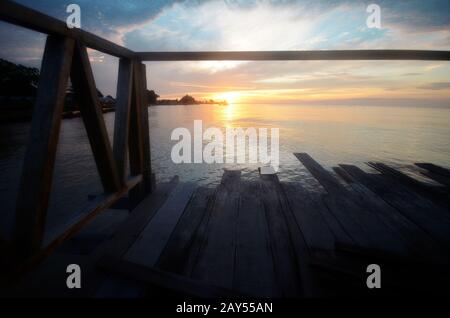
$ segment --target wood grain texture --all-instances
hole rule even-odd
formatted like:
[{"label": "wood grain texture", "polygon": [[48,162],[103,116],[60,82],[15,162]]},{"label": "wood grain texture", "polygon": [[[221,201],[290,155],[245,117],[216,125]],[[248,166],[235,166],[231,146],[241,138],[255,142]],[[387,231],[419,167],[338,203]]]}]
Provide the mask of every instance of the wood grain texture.
[{"label": "wood grain texture", "polygon": [[237,215],[239,200],[240,176],[240,171],[225,171],[222,177],[221,183],[218,187],[215,196],[214,201],[211,207],[210,216],[207,226],[206,238],[202,243],[199,251],[197,260],[192,272],[192,278],[200,279],[210,284],[231,289],[233,285],[234,266],[235,262],[236,238]]},{"label": "wood grain texture", "polygon": [[133,62],[128,59],[120,59],[117,88],[116,109],[115,115],[114,128],[113,152],[117,165],[118,173],[122,183],[125,179],[127,160],[130,114],[130,110],[132,90],[133,68]]}]

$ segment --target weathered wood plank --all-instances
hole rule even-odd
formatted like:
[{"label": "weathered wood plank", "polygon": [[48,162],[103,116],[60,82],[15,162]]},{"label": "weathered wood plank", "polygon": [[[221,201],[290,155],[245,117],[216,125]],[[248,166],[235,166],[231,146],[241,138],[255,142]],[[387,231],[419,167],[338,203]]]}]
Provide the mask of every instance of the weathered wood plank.
[{"label": "weathered wood plank", "polygon": [[286,195],[290,208],[302,233],[309,249],[321,249],[330,251],[334,250],[335,243],[335,239],[334,235],[326,221],[325,217],[323,215],[330,213],[320,198],[320,194],[308,193],[300,183],[282,182],[281,185],[283,190]]},{"label": "weathered wood plank", "polygon": [[450,200],[448,192],[444,188],[435,186],[431,186],[423,183],[407,175],[402,172],[387,165],[382,163],[369,162],[368,165],[373,168],[390,177],[419,194],[441,205],[445,205],[446,207],[450,207]]},{"label": "weathered wood plank", "polygon": [[[95,265],[100,259],[106,255],[117,258],[123,257],[133,244],[144,229],[160,208],[166,201],[170,194],[178,183],[178,177],[174,177],[170,182],[160,184],[152,194],[150,194],[136,206],[134,211],[129,216],[127,220],[121,225],[118,228],[110,239],[103,242],[89,255],[89,266],[83,267],[83,275],[89,275],[93,277],[84,283],[84,295],[92,296],[103,290],[104,286],[114,286],[119,288],[123,284],[110,275],[102,275],[102,273],[95,272]],[[125,287],[133,290],[129,292],[139,292],[139,286],[127,286]]]},{"label": "weathered wood plank", "polygon": [[420,171],[420,173],[429,178],[441,184],[446,187],[447,192],[450,192],[450,178],[443,176],[434,172],[428,171]]},{"label": "weathered wood plank", "polygon": [[260,182],[259,195],[263,202],[265,212],[268,225],[268,229],[275,272],[278,287],[283,297],[297,297],[304,294],[303,282],[299,271],[301,264],[298,262],[297,255],[301,256],[305,255],[305,251],[296,251],[293,245],[293,240],[298,240],[299,245],[303,243],[303,238],[293,234],[299,234],[298,229],[296,233],[289,227],[296,224],[294,220],[292,224],[288,224],[291,220],[286,220],[286,207],[281,205],[278,193],[277,185],[278,179],[272,180],[277,175],[260,175]]},{"label": "weathered wood plank", "polygon": [[188,276],[192,267],[190,264],[192,259],[196,259],[196,254],[195,243],[202,234],[201,225],[203,221],[207,218],[206,211],[216,189],[200,187],[193,195],[184,212],[156,265],[159,269],[176,273]]},{"label": "weathered wood plank", "polygon": [[233,290],[238,290],[250,295],[256,295],[259,297],[281,297],[280,291],[276,290],[276,279],[274,273],[274,267],[268,230],[268,226],[262,201],[259,197],[259,184],[256,182],[242,182],[237,222],[236,245],[236,258],[234,270]]},{"label": "weathered wood plank", "polygon": [[202,243],[201,247],[198,254],[198,258],[192,272],[192,278],[201,279],[213,285],[219,286],[231,289],[233,282],[234,266],[235,262],[236,236],[237,216],[239,200],[240,178],[241,171],[225,171],[222,177],[221,183],[217,188],[213,203],[211,207],[210,216],[207,226],[206,239]]},{"label": "weathered wood plank", "polygon": [[419,197],[400,185],[394,185],[386,180],[382,175],[371,175],[367,174],[359,168],[351,165],[339,165],[359,182],[375,193],[389,204],[394,207],[407,218],[413,222],[417,226],[421,228],[448,250],[450,250],[450,231],[447,230],[450,228],[450,217],[447,212],[441,210],[437,207],[431,204],[424,199]]},{"label": "weathered wood plank", "polygon": [[128,59],[120,59],[119,66],[117,89],[116,108],[114,126],[113,153],[117,164],[118,172],[121,181],[125,180],[127,160],[128,143],[130,116],[130,109],[132,90],[132,80],[133,62]]},{"label": "weathered wood plank", "polygon": [[320,183],[324,187],[327,192],[332,193],[340,193],[345,190],[336,178],[335,178],[324,168],[306,153],[293,153],[297,158],[308,170]]},{"label": "weathered wood plank", "polygon": [[105,192],[114,192],[118,190],[121,184],[116,164],[107,132],[101,108],[99,104],[96,87],[86,47],[82,44],[78,43],[75,48],[71,72],[71,81],[75,92],[75,96],[79,104],[80,110],[94,156],[98,170]]},{"label": "weathered wood plank", "polygon": [[174,229],[193,193],[196,187],[194,183],[181,183],[171,193],[167,200],[152,219],[147,226],[142,232],[125,256],[126,259],[134,263],[152,267],[155,265],[166,245]]},{"label": "weathered wood plank", "polygon": [[91,256],[95,260],[97,260],[104,255],[111,255],[115,257],[120,257],[126,253],[127,251],[135,241],[138,235],[140,234],[167,199],[172,191],[179,182],[178,177],[174,177],[171,181],[165,184],[160,184],[156,191],[145,198],[134,210],[127,221],[118,229],[111,239],[105,242],[95,250]]},{"label": "weathered wood plank", "polygon": [[39,84],[36,101],[34,108],[30,133],[30,138],[24,160],[17,201],[15,222],[13,232],[14,249],[19,259],[27,258],[39,250],[44,235],[49,196],[51,191],[54,164],[60,128],[65,96],[73,54],[74,41],[69,39],[55,36],[48,36],[42,62]]},{"label": "weathered wood plank", "polygon": [[378,215],[388,224],[399,232],[408,250],[411,251],[412,255],[419,259],[424,258],[434,262],[448,262],[449,259],[444,249],[430,236],[414,223],[403,215],[396,209],[362,184],[358,183],[356,179],[351,176],[343,167],[334,167],[335,172],[344,178],[359,199],[364,208],[373,213]]},{"label": "weathered wood plank", "polygon": [[217,297],[233,297],[240,296],[236,293],[227,289],[206,284],[200,281],[190,279],[187,277],[164,271],[155,268],[137,264],[127,261],[112,257],[105,256],[98,264],[100,268],[110,273],[122,276],[126,278],[135,280],[139,282],[143,282],[152,286],[156,286],[174,292],[175,295],[182,296],[186,296],[206,298]]},{"label": "weathered wood plank", "polygon": [[211,217],[213,210],[215,204],[216,194],[220,189],[216,187],[207,202],[205,202],[206,206],[204,212],[197,229],[196,229],[189,248],[189,252],[184,260],[182,264],[181,272],[178,273],[191,277],[192,276],[205,242],[209,234],[208,229]]},{"label": "weathered wood plank", "polygon": [[[311,173],[325,188],[329,193],[324,196],[324,201],[339,223],[345,231],[351,237],[353,244],[400,253],[405,253],[406,249],[397,232],[388,225],[378,215],[371,213],[365,209],[354,195],[344,187],[326,170],[317,163],[307,154],[296,154],[297,157]],[[351,244],[351,242],[343,242],[341,243]]]},{"label": "weathered wood plank", "polygon": [[414,165],[416,165],[421,168],[425,169],[431,172],[438,174],[447,178],[450,178],[450,170],[430,163],[417,163]]}]

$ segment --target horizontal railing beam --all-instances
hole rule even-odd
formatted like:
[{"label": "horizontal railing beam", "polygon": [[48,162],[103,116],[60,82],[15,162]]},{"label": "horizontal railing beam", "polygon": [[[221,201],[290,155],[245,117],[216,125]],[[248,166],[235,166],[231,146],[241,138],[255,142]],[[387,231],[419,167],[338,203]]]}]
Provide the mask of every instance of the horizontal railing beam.
[{"label": "horizontal railing beam", "polygon": [[214,51],[192,52],[135,52],[137,58],[143,61],[216,61],[222,60],[245,61],[275,61],[298,60],[429,60],[450,61],[450,51],[411,50],[316,50],[314,51]]},{"label": "horizontal railing beam", "polygon": [[80,29],[69,29],[66,24],[62,21],[44,14],[40,12],[7,0],[0,0],[0,19],[13,24],[17,25],[39,32],[50,35],[56,35],[68,37],[78,40],[83,43],[88,47],[113,56],[131,58],[134,56],[134,52],[126,48],[88,32]]},{"label": "horizontal railing beam", "polygon": [[67,28],[66,24],[62,21],[21,5],[8,0],[1,0],[0,5],[0,19],[30,29],[47,34],[71,37],[83,43],[88,47],[117,57],[128,58],[135,58],[145,61],[197,61],[216,60],[263,61],[278,60],[282,61],[289,60],[427,60],[450,61],[450,51],[420,50],[326,50],[304,51],[213,51],[191,52],[135,52],[84,30]]}]

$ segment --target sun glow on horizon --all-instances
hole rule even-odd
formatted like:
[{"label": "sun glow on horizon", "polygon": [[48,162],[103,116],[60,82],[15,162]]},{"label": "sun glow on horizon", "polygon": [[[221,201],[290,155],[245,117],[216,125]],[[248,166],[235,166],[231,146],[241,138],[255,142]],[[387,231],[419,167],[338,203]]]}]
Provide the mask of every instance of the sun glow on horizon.
[{"label": "sun glow on horizon", "polygon": [[241,94],[238,92],[223,92],[225,93],[220,93],[216,95],[213,96],[213,99],[217,101],[225,101],[229,104],[234,104],[240,102],[242,98],[242,94]]}]

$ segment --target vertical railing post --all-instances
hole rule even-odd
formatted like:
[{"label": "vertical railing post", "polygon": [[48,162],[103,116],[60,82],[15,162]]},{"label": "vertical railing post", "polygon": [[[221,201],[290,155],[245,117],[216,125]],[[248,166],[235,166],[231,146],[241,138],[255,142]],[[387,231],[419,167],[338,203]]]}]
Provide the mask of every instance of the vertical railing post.
[{"label": "vertical railing post", "polygon": [[152,191],[152,178],[150,160],[150,150],[148,116],[146,93],[146,88],[145,65],[138,61],[133,61],[133,92],[131,106],[130,122],[129,145],[130,171],[131,175],[142,175],[143,181],[132,190],[130,192],[130,199],[133,207],[148,193]]},{"label": "vertical railing post", "polygon": [[47,211],[52,182],[56,152],[58,141],[66,91],[72,60],[74,45],[74,40],[56,36],[48,36],[43,57],[36,101],[33,112],[29,141],[24,160],[17,200],[15,220],[13,231],[13,243],[14,253],[17,261],[23,261],[31,257],[40,249],[44,235]]},{"label": "vertical railing post", "polygon": [[148,102],[147,86],[146,71],[146,65],[142,63],[139,63],[140,70],[141,86],[140,91],[142,95],[141,112],[141,116],[140,116],[142,123],[141,125],[143,133],[143,141],[142,139],[143,147],[143,180],[144,188],[146,193],[152,192],[154,187],[154,178],[152,173],[151,160],[150,137],[149,123]]},{"label": "vertical railing post", "polygon": [[118,80],[117,85],[116,107],[114,129],[114,138],[113,151],[122,184],[125,184],[126,172],[127,154],[130,120],[130,110],[132,93],[133,67],[133,61],[125,58],[121,58],[119,64]]}]

